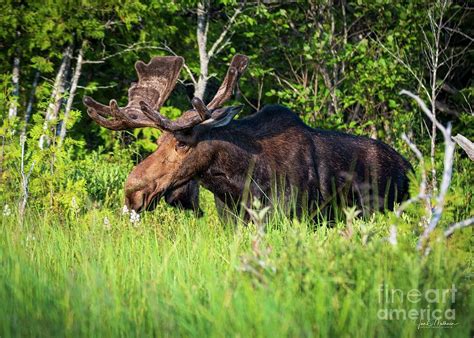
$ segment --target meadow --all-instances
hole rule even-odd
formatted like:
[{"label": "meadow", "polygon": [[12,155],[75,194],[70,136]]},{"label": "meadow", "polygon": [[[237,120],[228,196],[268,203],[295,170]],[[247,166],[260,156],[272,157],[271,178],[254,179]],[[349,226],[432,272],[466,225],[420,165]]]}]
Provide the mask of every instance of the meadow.
[{"label": "meadow", "polygon": [[[224,225],[219,221],[209,193],[204,192],[202,198],[205,215],[199,219],[189,212],[180,212],[161,203],[155,212],[144,214],[138,222],[131,222],[128,214],[122,215],[119,198],[114,209],[90,205],[87,211],[68,215],[31,210],[20,225],[14,209],[2,215],[0,241],[0,333],[1,337],[24,336],[60,336],[93,337],[119,336],[250,337],[300,336],[309,337],[367,337],[372,336],[415,337],[466,337],[471,334],[474,299],[472,291],[472,228],[461,230],[448,240],[436,232],[430,253],[423,256],[415,247],[419,231],[416,215],[407,214],[399,224],[398,244],[393,246],[388,239],[393,214],[378,214],[365,218],[354,218],[348,209],[346,219],[333,227],[317,226],[310,221],[290,219],[280,212],[273,214],[264,231],[253,223],[247,226]],[[409,295],[410,290],[421,293],[417,299]]]}]

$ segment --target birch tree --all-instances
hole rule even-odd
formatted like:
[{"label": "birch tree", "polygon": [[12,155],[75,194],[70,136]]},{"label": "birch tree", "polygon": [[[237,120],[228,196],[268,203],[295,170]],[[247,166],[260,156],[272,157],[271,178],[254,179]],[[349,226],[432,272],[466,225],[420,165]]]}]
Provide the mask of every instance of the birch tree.
[{"label": "birch tree", "polygon": [[194,96],[202,99],[204,95],[209,78],[209,64],[210,60],[222,51],[230,42],[230,34],[238,16],[242,13],[242,7],[238,7],[234,12],[223,29],[221,33],[208,50],[209,17],[211,8],[210,1],[206,0],[198,3],[197,10],[197,26],[196,33],[199,55],[200,72],[197,82],[193,76],[191,78],[195,86]]},{"label": "birch tree", "polygon": [[77,55],[75,68],[73,76],[71,82],[68,99],[66,105],[63,119],[61,123],[59,144],[62,144],[66,135],[67,123],[72,106],[75,96],[79,80],[81,75],[81,71],[84,59],[84,50],[87,43],[85,39],[82,43]]},{"label": "birch tree", "polygon": [[67,74],[70,62],[72,49],[72,45],[68,45],[64,51],[62,61],[57,73],[53,87],[50,102],[46,111],[44,124],[43,125],[43,133],[39,140],[39,146],[42,150],[46,145],[49,145],[48,129],[53,121],[57,119],[60,108],[61,108],[62,98],[64,91]]},{"label": "birch tree", "polygon": [[13,89],[12,96],[9,108],[8,117],[11,119],[15,118],[17,115],[19,101],[20,75],[20,58],[18,54],[18,49],[13,60],[12,81]]},{"label": "birch tree", "polygon": [[36,88],[37,88],[40,76],[40,71],[36,71],[35,74],[28,102],[25,113],[25,122],[23,130],[24,133],[26,129],[31,117],[35,100],[36,92]]}]

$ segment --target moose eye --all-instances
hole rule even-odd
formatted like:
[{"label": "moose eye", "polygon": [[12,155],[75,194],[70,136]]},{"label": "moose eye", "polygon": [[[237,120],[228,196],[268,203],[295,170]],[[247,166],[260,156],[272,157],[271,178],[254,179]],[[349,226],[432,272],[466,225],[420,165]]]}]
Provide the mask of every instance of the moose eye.
[{"label": "moose eye", "polygon": [[186,148],[187,146],[187,144],[181,141],[178,141],[176,144],[175,148],[176,150],[181,149],[181,150]]}]

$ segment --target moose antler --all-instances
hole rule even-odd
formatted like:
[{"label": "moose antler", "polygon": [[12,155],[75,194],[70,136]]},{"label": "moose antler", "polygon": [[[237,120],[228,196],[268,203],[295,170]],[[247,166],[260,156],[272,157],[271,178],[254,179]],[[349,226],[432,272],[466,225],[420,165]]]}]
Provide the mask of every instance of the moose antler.
[{"label": "moose antler", "polygon": [[232,95],[235,87],[240,77],[245,70],[248,64],[249,58],[244,55],[237,54],[233,57],[225,78],[211,102],[206,106],[201,99],[194,97],[191,102],[195,110],[198,112],[199,116],[184,116],[174,121],[171,121],[160,114],[157,110],[152,108],[146,101],[140,103],[143,112],[149,119],[154,121],[161,129],[173,132],[192,128],[198,124],[202,123],[209,126],[216,126],[221,124],[225,120],[231,119],[241,108],[226,110],[219,109]]},{"label": "moose antler", "polygon": [[222,83],[212,101],[207,105],[208,109],[213,109],[220,108],[232,95],[235,87],[237,83],[241,76],[248,66],[249,58],[244,55],[238,54],[233,57],[225,78]]},{"label": "moose antler", "polygon": [[196,97],[192,99],[192,104],[195,110],[199,113],[203,120],[211,119],[212,117],[210,110],[214,110],[221,107],[232,95],[235,87],[240,77],[243,73],[247,67],[249,59],[247,56],[238,54],[233,57],[225,78],[224,79],[215,96],[207,106],[202,102],[202,100]]},{"label": "moose antler", "polygon": [[[85,96],[83,100],[84,104],[88,107],[88,113],[91,118],[99,124],[106,128],[114,130],[120,130],[143,127],[149,127],[160,128],[160,124],[155,121],[148,118],[141,110],[140,102],[145,102],[154,109],[159,110],[174,88],[184,61],[183,57],[168,56],[164,57],[155,57],[147,64],[139,60],[135,65],[139,80],[138,83],[133,83],[128,92],[129,102],[124,108],[119,108],[115,100],[111,100],[108,107],[99,103],[90,97]],[[161,117],[160,123],[172,123],[173,122],[162,116]]]},{"label": "moose antler", "polygon": [[102,105],[86,95],[83,100],[88,109],[88,113],[91,118],[104,127],[113,130],[120,130],[143,127],[151,127],[173,132],[190,129],[199,124],[204,123],[209,126],[221,124],[225,120],[231,119],[240,109],[223,110],[219,109],[231,97],[238,80],[248,65],[248,57],[243,55],[234,55],[225,78],[212,101],[206,106],[202,100],[195,97],[192,101],[192,105],[199,115],[185,116],[173,121],[159,113],[159,110],[175,86],[179,73],[184,61],[182,57],[154,57],[148,65],[141,61],[137,62],[135,66],[139,79],[138,84],[133,84],[129,90],[129,102],[125,108],[119,108],[115,100],[111,100],[109,106]]}]

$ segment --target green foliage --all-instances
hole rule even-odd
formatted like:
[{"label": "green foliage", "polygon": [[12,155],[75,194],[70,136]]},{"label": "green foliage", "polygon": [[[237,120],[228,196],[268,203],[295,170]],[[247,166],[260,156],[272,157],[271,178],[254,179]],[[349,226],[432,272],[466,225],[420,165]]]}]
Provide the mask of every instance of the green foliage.
[{"label": "green foliage", "polygon": [[106,206],[110,205],[111,201],[115,201],[122,198],[122,190],[124,182],[132,166],[129,152],[119,150],[115,153],[111,154],[102,154],[100,148],[98,152],[94,152],[77,163],[75,169],[73,180],[84,180],[85,184],[85,191],[87,191],[90,199],[95,202],[102,203]]}]

